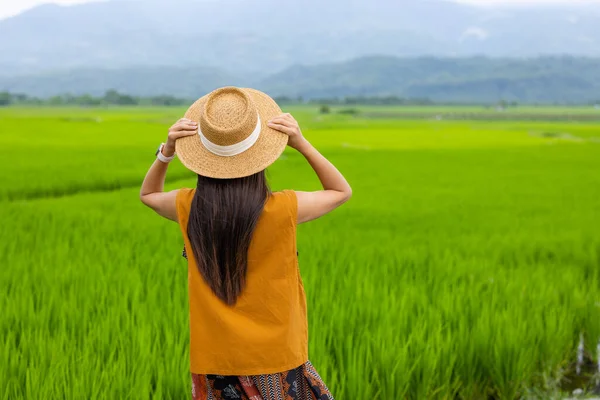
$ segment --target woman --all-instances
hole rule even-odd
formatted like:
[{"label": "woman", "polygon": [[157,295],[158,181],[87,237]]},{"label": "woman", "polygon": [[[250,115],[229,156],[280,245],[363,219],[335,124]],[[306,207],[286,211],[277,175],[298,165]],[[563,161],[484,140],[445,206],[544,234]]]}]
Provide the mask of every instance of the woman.
[{"label": "woman", "polygon": [[[190,359],[192,378],[192,398],[197,399],[242,399],[257,400],[280,399],[334,399],[308,359],[308,336],[305,293],[299,272],[296,245],[296,225],[321,217],[350,199],[351,189],[341,173],[304,138],[297,123],[290,114],[283,114],[275,102],[265,94],[256,90],[227,87],[217,90],[196,101],[182,118],[170,128],[167,141],[158,148],[157,158],[146,175],[140,193],[141,201],[162,216],[179,223],[185,245],[183,254],[188,260],[188,284],[190,315]],[[320,179],[324,190],[314,192],[286,191],[270,193],[264,170],[281,155],[287,144],[305,157]],[[197,187],[162,192],[168,164],[176,155],[186,167],[198,175]]]}]

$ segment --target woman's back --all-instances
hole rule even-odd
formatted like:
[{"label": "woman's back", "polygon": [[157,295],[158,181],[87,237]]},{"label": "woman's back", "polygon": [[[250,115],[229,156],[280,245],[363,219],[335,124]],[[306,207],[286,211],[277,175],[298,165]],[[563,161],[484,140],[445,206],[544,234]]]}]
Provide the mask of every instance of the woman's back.
[{"label": "woman's back", "polygon": [[[142,201],[162,216],[180,223],[188,259],[190,326],[190,354],[193,399],[235,399],[266,400],[276,399],[313,400],[334,399],[308,358],[307,308],[304,289],[299,271],[296,247],[296,225],[322,217],[348,200],[353,192],[340,172],[304,138],[297,122],[290,114],[284,114],[273,99],[258,90],[226,87],[214,91],[196,101],[187,111],[185,117],[171,127],[166,145],[162,143],[156,154],[158,159],[149,170],[140,193]],[[302,154],[315,172],[322,185],[322,190],[312,192],[292,191],[270,193],[264,172],[283,152],[287,145]],[[175,156],[175,150],[183,165],[198,175],[196,189],[185,188],[163,193],[166,166]]]},{"label": "woman's back", "polygon": [[[190,312],[190,336],[191,371],[196,374],[253,375],[273,373],[291,369],[308,361],[306,301],[304,289],[299,272],[296,246],[297,200],[295,192],[290,190],[270,194],[254,231],[250,245],[245,286],[235,305],[229,306],[216,296],[200,274],[192,251],[187,250]],[[183,188],[179,190],[176,201],[178,220],[184,239],[186,249],[192,248],[187,232],[188,219],[196,189]]]}]

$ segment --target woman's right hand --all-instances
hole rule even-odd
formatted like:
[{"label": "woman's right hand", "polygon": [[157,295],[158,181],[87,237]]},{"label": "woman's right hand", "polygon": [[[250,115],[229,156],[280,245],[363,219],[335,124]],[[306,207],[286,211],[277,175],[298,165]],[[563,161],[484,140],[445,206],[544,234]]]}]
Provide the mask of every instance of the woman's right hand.
[{"label": "woman's right hand", "polygon": [[271,128],[279,131],[288,135],[289,137],[288,145],[296,150],[300,150],[300,147],[307,142],[303,135],[301,131],[298,123],[291,114],[287,113],[278,116],[268,121],[267,125]]}]

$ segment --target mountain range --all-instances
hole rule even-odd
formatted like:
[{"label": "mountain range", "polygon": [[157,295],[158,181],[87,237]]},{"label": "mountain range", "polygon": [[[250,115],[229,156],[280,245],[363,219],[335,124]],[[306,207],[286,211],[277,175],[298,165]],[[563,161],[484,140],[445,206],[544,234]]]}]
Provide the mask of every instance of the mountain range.
[{"label": "mountain range", "polygon": [[278,0],[109,0],[66,7],[46,3],[0,23],[0,90],[44,97],[67,93],[100,95],[110,88],[133,95],[146,96],[165,94],[193,98],[220,86],[231,85],[256,87],[276,96],[319,98],[337,96],[392,96],[428,98],[435,101],[489,102],[500,100],[527,102],[587,102],[600,100],[600,9],[599,5],[574,3],[559,6],[479,7],[443,0],[312,0],[282,2]]},{"label": "mountain range", "polygon": [[600,58],[560,57],[544,57],[528,59],[494,59],[481,57],[463,58],[401,58],[386,56],[370,56],[344,62],[322,64],[313,66],[297,65],[265,77],[233,75],[216,68],[184,67],[135,67],[115,69],[83,69],[15,77],[0,77],[0,90],[43,97],[69,93],[76,95],[86,94],[101,95],[108,89],[115,89],[120,92],[138,96],[171,95],[181,98],[197,98],[215,88],[229,85],[254,87],[275,96],[301,97],[308,99],[355,96],[394,96],[406,98],[425,98],[440,102],[496,102],[500,100],[528,103],[586,103],[600,101]]},{"label": "mountain range", "polygon": [[0,75],[10,76],[79,68],[185,67],[217,68],[223,72],[255,79],[263,78],[297,64],[310,65],[340,62],[371,55],[406,57],[432,56],[441,57],[466,57],[480,55],[495,57],[530,57],[566,54],[591,57],[600,57],[600,6],[575,3],[562,6],[528,7],[480,7],[439,0],[310,0],[282,2],[278,0],[110,0],[66,7],[49,4],[40,6],[0,22]]}]

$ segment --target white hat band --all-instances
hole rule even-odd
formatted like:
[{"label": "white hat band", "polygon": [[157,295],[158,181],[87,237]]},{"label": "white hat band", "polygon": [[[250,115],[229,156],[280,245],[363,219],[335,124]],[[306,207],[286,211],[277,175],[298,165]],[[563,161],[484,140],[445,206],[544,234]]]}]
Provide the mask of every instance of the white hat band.
[{"label": "white hat band", "polygon": [[226,146],[219,145],[212,142],[204,136],[199,126],[198,129],[198,133],[200,136],[201,141],[208,151],[216,155],[227,157],[234,156],[243,153],[254,145],[257,141],[260,135],[261,129],[261,123],[260,116],[257,115],[257,124],[253,132],[245,139],[232,145]]}]

